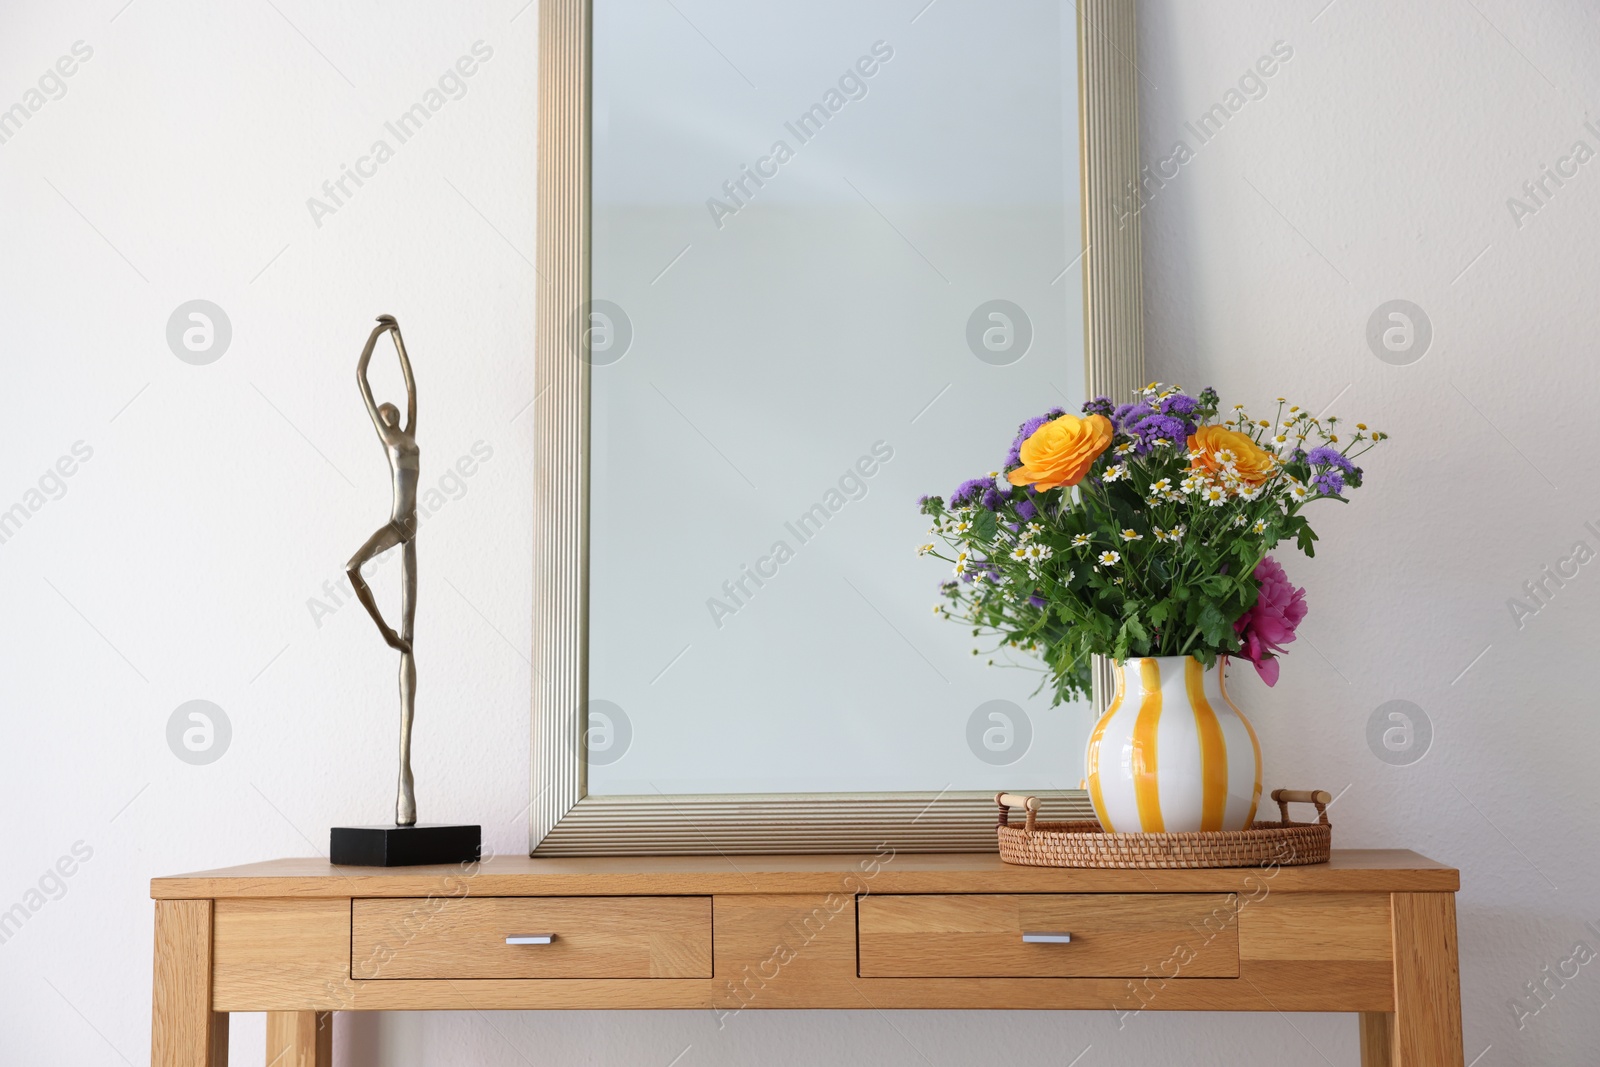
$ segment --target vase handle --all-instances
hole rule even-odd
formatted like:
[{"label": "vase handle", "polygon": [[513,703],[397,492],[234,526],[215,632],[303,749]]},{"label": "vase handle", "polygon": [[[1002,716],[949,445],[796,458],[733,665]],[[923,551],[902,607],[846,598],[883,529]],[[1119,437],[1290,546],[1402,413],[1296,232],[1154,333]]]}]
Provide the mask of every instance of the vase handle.
[{"label": "vase handle", "polygon": [[1274,789],[1270,797],[1279,804],[1282,820],[1286,824],[1290,821],[1288,811],[1288,803],[1308,803],[1314,805],[1318,814],[1318,822],[1322,825],[1330,825],[1326,812],[1326,806],[1333,801],[1332,795],[1322,790],[1302,790]]},{"label": "vase handle", "polygon": [[1034,832],[1037,814],[1041,801],[1035,796],[1023,796],[1002,792],[996,794],[995,800],[999,810],[998,826],[1009,826],[1009,808],[1014,807],[1022,807],[1026,810],[1025,830],[1029,833]]}]

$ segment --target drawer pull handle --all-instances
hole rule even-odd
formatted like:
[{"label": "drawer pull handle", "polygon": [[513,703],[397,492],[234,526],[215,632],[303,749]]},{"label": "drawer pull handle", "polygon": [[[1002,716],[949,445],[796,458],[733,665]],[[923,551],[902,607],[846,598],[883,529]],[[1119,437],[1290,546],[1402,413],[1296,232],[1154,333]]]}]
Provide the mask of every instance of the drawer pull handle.
[{"label": "drawer pull handle", "polygon": [[505,937],[506,945],[538,945],[551,944],[555,938],[555,934],[539,934],[537,935],[518,935]]},{"label": "drawer pull handle", "polygon": [[1057,944],[1071,943],[1072,938],[1071,933],[1059,932],[1023,932],[1022,939],[1024,943]]}]

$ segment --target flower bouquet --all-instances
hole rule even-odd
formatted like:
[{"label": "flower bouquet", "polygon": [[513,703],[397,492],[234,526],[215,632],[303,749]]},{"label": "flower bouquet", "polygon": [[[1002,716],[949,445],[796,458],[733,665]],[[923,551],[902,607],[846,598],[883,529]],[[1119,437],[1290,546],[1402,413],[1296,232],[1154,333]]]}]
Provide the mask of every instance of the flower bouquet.
[{"label": "flower bouquet", "polygon": [[[1222,416],[1214,389],[1191,395],[1153,383],[1125,405],[1100,396],[1084,404],[1082,418],[1057,408],[1022,424],[1001,470],[963,483],[948,500],[924,496],[920,505],[949,554],[930,542],[918,551],[946,560],[955,570],[935,611],[972,627],[974,636],[994,641],[990,654],[1037,653],[1056,703],[1089,694],[1091,655],[1107,656],[1121,665],[1117,701],[1091,737],[1089,787],[1095,795],[1094,757],[1114,712],[1131,690],[1139,694],[1131,710],[1156,708],[1144,721],[1144,743],[1130,732],[1126,772],[1136,778],[1141,758],[1153,769],[1162,691],[1171,687],[1166,704],[1194,708],[1200,728],[1174,732],[1167,745],[1191,745],[1215,762],[1228,737],[1238,732],[1242,752],[1256,748],[1255,796],[1259,796],[1259,749],[1243,716],[1222,715],[1211,730],[1212,705],[1235,711],[1223,692],[1218,657],[1247,657],[1269,686],[1277,681],[1279,657],[1307,611],[1303,593],[1267,553],[1287,539],[1312,556],[1317,538],[1302,511],[1313,500],[1339,500],[1363,482],[1356,459],[1387,435],[1358,424],[1348,432],[1337,417],[1318,418],[1280,397],[1272,419],[1253,419],[1238,405]],[[1213,796],[1196,805],[1196,821],[1238,823],[1244,811]],[[1155,801],[1147,797],[1135,821],[1145,823]]]}]

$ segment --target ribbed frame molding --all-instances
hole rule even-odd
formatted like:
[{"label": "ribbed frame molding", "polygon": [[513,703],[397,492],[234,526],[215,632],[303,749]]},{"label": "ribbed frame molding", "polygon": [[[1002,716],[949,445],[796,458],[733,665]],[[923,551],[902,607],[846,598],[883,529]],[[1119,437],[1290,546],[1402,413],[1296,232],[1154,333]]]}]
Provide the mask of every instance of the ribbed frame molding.
[{"label": "ribbed frame molding", "polygon": [[[539,261],[540,280],[537,333],[534,661],[530,851],[542,856],[856,853],[886,844],[901,852],[969,852],[996,850],[994,795],[986,792],[587,796],[581,743],[587,672],[588,363],[580,357],[582,308],[589,297],[590,58],[592,24],[590,0],[540,0]],[[1136,191],[1138,175],[1137,72],[1135,68],[1135,0],[1078,0],[1079,78],[1086,368],[1088,392],[1120,395],[1143,383],[1142,306],[1137,215],[1118,226],[1119,198]],[[1050,819],[1092,818],[1086,794],[1074,790],[1042,794]],[[1102,708],[1113,676],[1096,668],[1097,703]]]},{"label": "ribbed frame molding", "polygon": [[[909,793],[610,796],[585,798],[537,847],[538,856],[760,854],[869,853],[886,844],[901,853],[990,852],[997,850],[995,794],[986,792],[954,791],[941,794]],[[1068,820],[1095,818],[1086,794],[1080,790],[1040,793],[1046,818]]]},{"label": "ribbed frame molding", "polygon": [[588,361],[582,357],[584,316],[578,314],[589,298],[590,270],[589,202],[590,170],[591,7],[588,0],[540,0],[540,30],[538,216],[539,293],[536,326],[534,620],[530,836],[536,846],[584,796],[586,774],[580,746],[587,679]]},{"label": "ribbed frame molding", "polygon": [[[1131,391],[1145,384],[1139,196],[1139,147],[1137,43],[1135,0],[1079,0],[1079,80],[1083,234],[1086,245],[1083,295],[1088,396],[1105,395],[1125,403]],[[1092,671],[1093,699],[1097,711],[1104,711],[1115,691],[1115,673],[1110,661],[1096,656]]]}]

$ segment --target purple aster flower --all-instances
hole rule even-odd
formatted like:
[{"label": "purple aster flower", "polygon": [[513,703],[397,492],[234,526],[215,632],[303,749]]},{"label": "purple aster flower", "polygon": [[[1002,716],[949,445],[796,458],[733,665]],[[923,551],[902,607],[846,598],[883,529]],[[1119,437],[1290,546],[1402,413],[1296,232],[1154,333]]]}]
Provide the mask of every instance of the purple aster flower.
[{"label": "purple aster flower", "polygon": [[1135,420],[1152,410],[1147,405],[1140,403],[1118,405],[1111,417],[1114,427],[1121,432],[1128,433],[1127,427],[1130,419]]},{"label": "purple aster flower", "polygon": [[1321,493],[1328,496],[1337,496],[1342,492],[1345,486],[1343,475],[1337,470],[1330,469],[1314,476],[1311,480],[1312,485]]},{"label": "purple aster flower", "polygon": [[1032,502],[1028,500],[1023,500],[1016,505],[1016,511],[1019,517],[1025,521],[1030,521],[1034,519],[1038,513],[1036,505]]},{"label": "purple aster flower", "polygon": [[1036,608],[1042,609],[1046,607],[1047,603],[1045,599],[1037,595],[1030,595],[1028,599],[1029,604]]},{"label": "purple aster flower", "polygon": [[1347,474],[1354,473],[1354,466],[1352,462],[1336,449],[1326,446],[1322,446],[1312,450],[1307,455],[1306,459],[1312,466],[1320,466],[1340,469]]},{"label": "purple aster flower", "polygon": [[1108,396],[1098,396],[1084,403],[1082,410],[1085,415],[1098,414],[1108,418],[1114,414],[1115,406]]},{"label": "purple aster flower", "polygon": [[991,482],[989,488],[982,493],[981,503],[984,508],[996,513],[1007,498],[1008,494],[1002,494]]},{"label": "purple aster flower", "polygon": [[993,489],[993,479],[988,477],[968,479],[960,484],[949,500],[949,506],[955,508],[967,506],[977,503],[984,491]]},{"label": "purple aster flower", "polygon": [[1140,454],[1148,453],[1157,439],[1165,439],[1174,443],[1186,441],[1195,428],[1193,423],[1181,418],[1148,409],[1145,414],[1132,416],[1125,424],[1125,432],[1140,440],[1136,451]]},{"label": "purple aster flower", "polygon": [[1174,415],[1185,418],[1192,416],[1198,407],[1198,402],[1193,398],[1181,393],[1177,393],[1163,399],[1159,410],[1164,414]]}]

